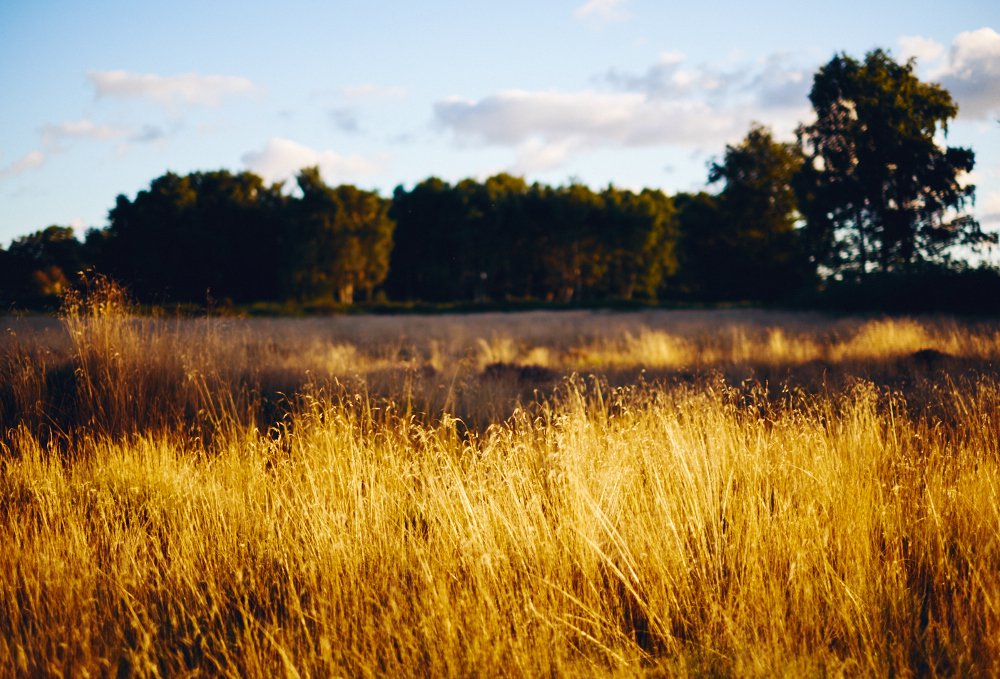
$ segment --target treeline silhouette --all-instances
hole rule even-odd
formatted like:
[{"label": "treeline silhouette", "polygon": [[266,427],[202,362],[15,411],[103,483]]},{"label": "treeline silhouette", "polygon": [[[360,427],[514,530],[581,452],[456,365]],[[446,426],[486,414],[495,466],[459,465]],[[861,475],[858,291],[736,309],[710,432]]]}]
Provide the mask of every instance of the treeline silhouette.
[{"label": "treeline silhouette", "polygon": [[119,195],[104,227],[91,229],[81,243],[69,227],[53,226],[15,240],[0,256],[0,297],[8,307],[48,304],[87,270],[96,270],[124,284],[139,301],[153,304],[186,303],[327,302],[346,306],[357,302],[498,303],[525,301],[590,304],[621,300],[780,301],[817,305],[907,307],[907,291],[920,292],[924,305],[986,307],[1000,298],[1000,273],[985,268],[970,272],[952,246],[974,249],[997,240],[964,211],[975,192],[959,180],[975,166],[972,150],[939,146],[934,137],[958,111],[946,90],[915,78],[913,61],[901,65],[879,49],[861,61],[839,54],[816,73],[810,97],[817,121],[798,129],[796,142],[777,142],[768,128],[756,124],[709,169],[708,180],[718,191],[668,195],[659,190],[594,189],[578,183],[552,187],[506,174],[453,184],[433,177],[386,197],[349,185],[329,186],[315,167],[301,169],[293,187],[266,183],[256,174],[223,170],[159,176],[133,198]]}]

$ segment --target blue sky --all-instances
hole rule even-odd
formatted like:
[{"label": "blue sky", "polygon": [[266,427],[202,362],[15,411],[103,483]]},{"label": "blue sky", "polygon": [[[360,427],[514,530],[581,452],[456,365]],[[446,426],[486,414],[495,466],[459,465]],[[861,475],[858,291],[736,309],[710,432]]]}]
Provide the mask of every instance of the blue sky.
[{"label": "blue sky", "polygon": [[780,2],[654,2],[650,0],[582,0],[490,3],[426,0],[421,2],[303,1],[263,4],[179,0],[165,3],[0,0],[0,244],[48,225],[102,226],[117,194],[132,196],[166,171],[253,170],[271,180],[289,179],[303,165],[318,164],[329,183],[349,182],[385,193],[433,175],[452,181],[507,171],[555,185],[577,179],[593,186],[658,187],[670,192],[704,188],[708,163],[744,135],[751,121],[761,121],[789,140],[796,124],[810,118],[807,94],[815,70],[839,51],[859,57],[874,47],[888,48],[898,59],[917,56],[920,76],[948,86],[961,106],[946,142],[976,150],[977,217],[989,228],[1000,230],[1000,2],[843,2],[833,5]]}]

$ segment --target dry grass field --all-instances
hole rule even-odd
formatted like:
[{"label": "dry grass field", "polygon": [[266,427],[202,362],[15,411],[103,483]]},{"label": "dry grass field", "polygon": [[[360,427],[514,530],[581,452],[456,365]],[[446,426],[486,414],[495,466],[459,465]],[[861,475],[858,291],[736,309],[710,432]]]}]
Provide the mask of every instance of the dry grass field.
[{"label": "dry grass field", "polygon": [[0,342],[0,674],[19,676],[683,676],[1000,675],[1000,323],[939,318],[848,318],[764,312],[578,312],[271,320],[139,318],[115,289],[101,287],[69,301],[61,319],[3,318]]}]

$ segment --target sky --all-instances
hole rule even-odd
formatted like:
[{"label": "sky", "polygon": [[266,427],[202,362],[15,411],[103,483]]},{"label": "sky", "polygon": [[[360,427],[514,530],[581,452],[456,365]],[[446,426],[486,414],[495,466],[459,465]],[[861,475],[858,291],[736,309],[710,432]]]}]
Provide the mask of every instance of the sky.
[{"label": "sky", "polygon": [[0,245],[52,224],[72,226],[82,235],[88,227],[103,227],[118,194],[131,197],[167,171],[249,170],[290,187],[299,168],[317,164],[329,184],[351,183],[384,194],[434,175],[450,182],[508,172],[553,185],[579,181],[594,187],[660,188],[670,193],[705,189],[709,164],[745,135],[752,121],[769,125],[780,139],[792,140],[795,127],[812,116],[807,96],[815,71],[839,52],[858,58],[880,46],[899,60],[915,57],[920,78],[946,86],[960,106],[943,143],[973,148],[978,164],[966,181],[977,185],[975,214],[987,229],[1000,230],[1000,3],[995,0],[792,2],[677,2],[646,0],[454,1],[292,0],[276,3],[175,0],[169,3],[33,0],[0,0]]}]

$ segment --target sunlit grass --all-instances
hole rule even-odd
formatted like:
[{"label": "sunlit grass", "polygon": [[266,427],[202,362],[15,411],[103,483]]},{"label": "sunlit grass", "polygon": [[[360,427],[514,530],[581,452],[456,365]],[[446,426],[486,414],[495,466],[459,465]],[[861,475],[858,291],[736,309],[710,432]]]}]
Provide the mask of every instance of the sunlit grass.
[{"label": "sunlit grass", "polygon": [[[606,316],[575,318],[572,333],[551,317],[443,320],[441,326],[397,319],[370,320],[371,340],[318,321],[265,325],[141,319],[84,306],[66,310],[63,335],[17,327],[2,348],[4,446],[0,459],[0,666],[15,675],[431,676],[508,675],[988,675],[1000,673],[1000,385],[992,365],[1000,349],[996,327],[935,319],[860,319],[775,325],[707,316],[671,329],[669,318],[638,316],[613,329]],[[788,369],[784,384],[734,380],[729,372]],[[933,366],[911,354],[935,349]],[[824,373],[793,370],[821,361]]]}]

